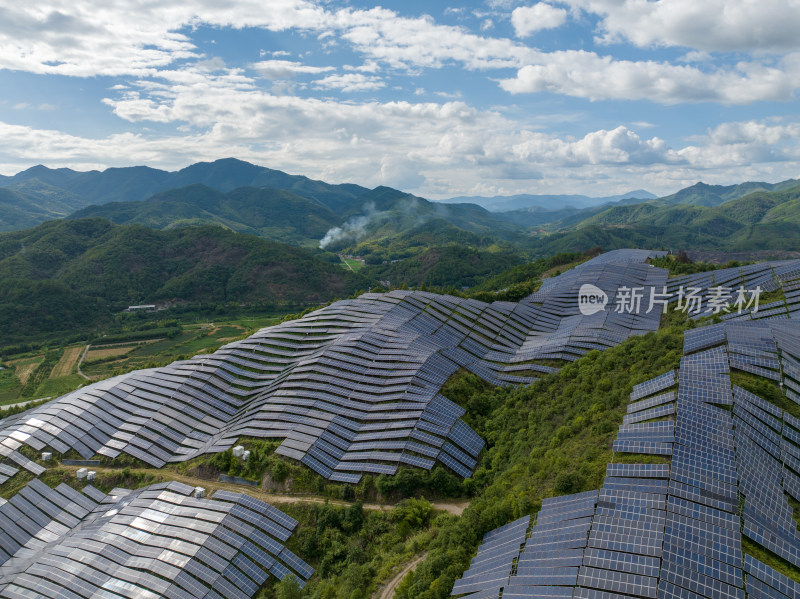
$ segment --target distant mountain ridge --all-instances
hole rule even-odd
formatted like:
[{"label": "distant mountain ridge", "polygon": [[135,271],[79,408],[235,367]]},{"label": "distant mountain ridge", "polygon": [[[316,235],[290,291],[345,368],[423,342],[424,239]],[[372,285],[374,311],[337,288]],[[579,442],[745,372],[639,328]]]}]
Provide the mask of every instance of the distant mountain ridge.
[{"label": "distant mountain ridge", "polygon": [[309,199],[289,190],[270,188],[241,187],[225,193],[199,183],[160,193],[143,201],[115,202],[87,207],[76,212],[68,218],[102,217],[118,224],[140,224],[158,229],[166,229],[190,225],[215,224],[238,232],[254,234],[266,239],[308,247],[317,247],[324,237],[330,249],[340,249],[366,240],[399,236],[430,222],[439,222],[443,231],[453,231],[457,237],[460,232],[501,238],[523,234],[517,226],[500,220],[484,209],[471,204],[457,205],[442,205],[387,187],[376,187],[347,200],[343,197],[325,197],[321,199]]},{"label": "distant mountain ridge", "polygon": [[[687,242],[699,250],[700,239],[714,249],[733,241],[729,235],[743,227],[784,227],[775,239],[782,239],[794,223],[793,204],[775,208],[766,222],[750,223],[733,216],[733,202],[752,193],[782,193],[795,187],[800,181],[792,179],[778,183],[750,182],[727,186],[698,183],[661,199],[644,190],[599,198],[576,195],[522,195],[503,197],[459,197],[436,203],[390,187],[367,188],[352,184],[331,184],[229,158],[208,162],[201,162],[173,172],[141,166],[82,172],[64,168],[52,169],[39,165],[8,177],[0,177],[0,231],[25,229],[51,219],[101,217],[118,224],[139,224],[162,230],[210,224],[234,231],[307,248],[321,247],[362,256],[372,265],[418,255],[432,248],[457,244],[490,251],[512,251],[535,255],[558,240],[587,239],[588,231],[603,231],[595,245],[633,245],[664,227],[696,227],[707,221],[718,223],[719,238],[701,236],[680,238],[680,231],[658,232],[657,239]],[[726,206],[719,214],[692,212]],[[565,245],[564,249],[588,249]]]},{"label": "distant mountain ridge", "polygon": [[795,186],[775,191],[758,191],[712,206],[705,206],[662,199],[645,203],[613,206],[571,223],[571,227],[540,239],[536,250],[546,254],[562,251],[584,251],[589,248],[599,246],[606,250],[624,247],[663,247],[674,250],[741,251],[773,250],[777,252],[795,250],[800,250],[800,181],[795,181]]},{"label": "distant mountain ridge", "polygon": [[[290,191],[299,196],[337,211],[369,189],[353,184],[330,184],[299,175],[292,175],[232,158],[227,158],[211,162],[201,162],[173,172],[140,166],[81,172],[66,168],[52,169],[38,165],[11,176],[0,177],[0,188],[16,193],[16,211],[13,216],[0,213],[0,231],[16,230],[55,218],[62,218],[85,207],[113,202],[141,201],[163,192],[196,184],[201,184],[221,192],[228,192],[240,187],[267,187]],[[43,193],[60,201],[41,206]]]},{"label": "distant mountain ridge", "polygon": [[663,202],[674,204],[686,204],[710,207],[716,206],[745,196],[751,193],[762,191],[768,192],[785,190],[800,185],[800,179],[789,179],[778,183],[773,184],[762,182],[746,182],[729,186],[715,185],[709,185],[701,182],[680,190],[674,194],[660,198]]},{"label": "distant mountain ridge", "polygon": [[549,211],[561,210],[567,208],[575,208],[579,209],[627,199],[649,200],[658,198],[657,196],[645,190],[640,189],[617,195],[602,197],[595,197],[583,195],[551,194],[520,194],[508,196],[494,196],[490,197],[478,196],[459,196],[443,200],[442,203],[469,203],[476,204],[493,212],[504,212],[532,208],[539,208]]}]

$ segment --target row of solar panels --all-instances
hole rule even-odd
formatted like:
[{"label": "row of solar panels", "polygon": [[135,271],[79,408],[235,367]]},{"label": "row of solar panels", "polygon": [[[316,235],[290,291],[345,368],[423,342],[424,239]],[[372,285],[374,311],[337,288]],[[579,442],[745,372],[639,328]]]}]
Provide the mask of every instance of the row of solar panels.
[{"label": "row of solar panels", "polygon": [[252,597],[270,577],[295,576],[302,587],[314,570],[284,545],[298,523],[275,507],[245,495],[220,491],[210,499],[192,497],[193,488],[176,482],[153,485],[134,491],[115,489],[107,496],[89,485],[80,493],[63,483],[53,490],[35,479],[0,508],[0,596],[14,599],[40,597],[73,599],[98,597],[243,599]]},{"label": "row of solar panels", "polygon": [[[471,475],[484,442],[460,420],[463,410],[438,394],[443,385],[460,367],[472,371],[493,384],[530,383],[540,373],[554,370],[536,363],[544,358],[574,360],[591,350],[614,346],[631,335],[657,329],[659,314],[635,315],[607,311],[586,318],[577,307],[577,275],[571,271],[548,280],[537,301],[487,303],[423,292],[397,291],[338,302],[295,321],[264,329],[247,339],[227,345],[215,353],[155,369],[140,371],[91,385],[17,417],[0,421],[0,462],[39,474],[42,468],[18,451],[22,445],[63,454],[73,449],[86,459],[98,454],[113,458],[123,452],[155,467],[230,448],[243,437],[283,439],[277,453],[298,460],[332,481],[357,482],[364,473],[393,474],[403,465],[428,469],[438,462],[464,477]],[[580,275],[610,292],[620,285],[659,285],[666,281],[666,271],[643,264],[650,252],[620,250],[581,265]]]},{"label": "row of solar panels", "polygon": [[[564,506],[554,517],[544,506],[529,534],[511,539],[508,552],[493,565],[495,574],[507,568],[508,577],[483,578],[483,563],[476,558],[462,579],[456,582],[452,594],[473,598],[508,597],[610,598],[645,597],[657,599],[710,597],[714,599],[752,597],[778,599],[800,597],[800,584],[742,551],[742,534],[795,565],[799,565],[800,536],[785,494],[800,494],[800,421],[781,409],[731,383],[729,374],[739,355],[763,358],[768,345],[762,323],[752,323],[744,328],[727,326],[686,331],[685,354],[677,373],[672,371],[634,388],[628,410],[628,417],[654,410],[650,419],[624,422],[614,446],[617,451],[662,454],[669,463],[609,464],[602,490],[554,500]],[[783,327],[777,329],[787,339],[800,339],[800,329]],[[497,544],[498,533],[494,530],[486,535],[478,555],[491,543]]]}]

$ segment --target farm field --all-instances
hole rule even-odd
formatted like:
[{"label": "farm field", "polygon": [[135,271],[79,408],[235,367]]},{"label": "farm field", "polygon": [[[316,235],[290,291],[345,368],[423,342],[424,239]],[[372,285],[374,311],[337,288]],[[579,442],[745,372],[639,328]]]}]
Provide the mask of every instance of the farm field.
[{"label": "farm field", "polygon": [[84,349],[83,345],[65,348],[61,356],[61,357],[54,367],[49,376],[50,379],[60,378],[71,374],[81,356]]},{"label": "farm field", "polygon": [[[125,341],[104,343],[101,339],[92,343],[57,345],[55,341],[51,347],[17,355],[10,355],[0,362],[0,406],[26,401],[62,395],[89,383],[133,370],[163,365],[198,354],[213,352],[222,345],[251,334],[261,328],[279,322],[282,316],[267,315],[248,318],[233,318],[212,322],[186,322],[170,329],[170,335],[151,339],[153,329],[145,329],[139,332],[143,338],[137,339],[137,332],[124,333]],[[121,334],[109,334],[108,338],[113,339]]]}]

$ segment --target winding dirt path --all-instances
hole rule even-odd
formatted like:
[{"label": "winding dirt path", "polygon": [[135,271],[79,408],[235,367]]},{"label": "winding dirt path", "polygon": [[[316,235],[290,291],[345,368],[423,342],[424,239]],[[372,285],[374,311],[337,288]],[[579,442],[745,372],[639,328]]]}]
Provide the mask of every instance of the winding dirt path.
[{"label": "winding dirt path", "polygon": [[371,599],[393,599],[396,588],[407,574],[415,569],[419,563],[423,561],[428,553],[424,553],[410,562],[390,581],[384,586],[379,588],[373,595]]},{"label": "winding dirt path", "polygon": [[[224,490],[243,493],[272,504],[289,503],[313,503],[322,504],[327,503],[338,506],[349,506],[356,502],[327,498],[323,496],[308,494],[283,494],[266,492],[261,488],[209,480],[185,475],[169,469],[141,468],[130,468],[131,472],[137,473],[148,474],[167,480],[173,480],[193,486],[200,486],[206,489],[207,495],[211,495],[217,490]],[[435,501],[430,503],[435,509],[442,510],[455,515],[460,515],[470,502],[439,502]],[[391,504],[363,503],[363,509],[382,511],[390,511],[395,506]],[[120,473],[120,468],[97,467],[93,466],[89,468],[99,473]],[[61,469],[75,471],[82,466],[59,465]]]}]

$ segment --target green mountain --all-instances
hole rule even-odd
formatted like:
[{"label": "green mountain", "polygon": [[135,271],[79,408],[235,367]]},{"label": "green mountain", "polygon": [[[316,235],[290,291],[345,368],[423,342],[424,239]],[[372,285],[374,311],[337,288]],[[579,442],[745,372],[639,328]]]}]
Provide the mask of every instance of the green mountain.
[{"label": "green mountain", "polygon": [[491,197],[477,196],[460,196],[443,200],[442,203],[470,203],[478,205],[494,212],[505,212],[535,208],[541,209],[545,211],[556,211],[566,208],[580,209],[614,202],[626,199],[635,199],[639,202],[658,198],[657,196],[645,190],[640,189],[617,195],[601,197],[593,197],[582,195],[567,195],[563,194],[549,195],[543,195],[521,194],[509,196],[495,196]]},{"label": "green mountain", "polygon": [[433,247],[416,256],[392,263],[366,267],[362,272],[374,279],[388,281],[394,286],[407,285],[412,287],[429,286],[441,288],[456,287],[471,287],[485,278],[507,270],[521,263],[523,259],[518,255],[510,252],[481,250],[461,245],[451,245],[443,247]]},{"label": "green mountain", "polygon": [[[163,192],[143,201],[111,203],[83,208],[69,218],[102,217],[118,224],[139,224],[159,229],[169,229],[186,225],[216,224],[238,232],[253,234],[264,238],[307,247],[318,247],[322,239],[327,249],[367,255],[375,254],[374,262],[393,259],[400,254],[413,255],[434,245],[441,245],[453,242],[489,245],[499,239],[522,238],[522,230],[515,224],[501,221],[484,209],[471,204],[455,205],[438,204],[388,187],[379,187],[350,198],[332,198],[321,193],[317,198],[308,198],[291,191],[268,188],[241,187],[225,193],[201,183]],[[424,231],[430,231],[437,239],[432,239]]]},{"label": "green mountain", "polygon": [[692,186],[683,189],[671,195],[660,198],[660,201],[675,204],[687,204],[710,207],[716,206],[745,196],[758,191],[780,191],[792,188],[800,184],[800,180],[790,179],[785,181],[773,184],[762,182],[747,182],[731,186],[710,185],[700,182]]},{"label": "green mountain", "polygon": [[0,187],[16,192],[14,212],[0,211],[0,231],[15,230],[37,224],[53,218],[60,218],[86,207],[114,202],[134,202],[141,201],[163,192],[196,184],[201,184],[221,192],[228,192],[241,187],[268,187],[292,192],[296,195],[336,211],[346,208],[368,189],[352,184],[333,185],[228,158],[209,163],[198,163],[175,172],[169,172],[144,166],[107,169],[103,171],[80,172],[65,168],[53,169],[38,165],[10,177],[0,177]]},{"label": "green mountain", "polygon": [[673,204],[662,200],[640,204],[613,207],[580,221],[575,228],[537,239],[535,252],[545,254],[560,251],[582,251],[598,245],[607,250],[622,247],[664,247],[675,250],[684,249],[734,251],[775,250],[800,250],[800,185],[779,191],[758,191],[713,207],[685,204]]},{"label": "green mountain", "polygon": [[238,232],[251,234],[264,238],[291,244],[316,246],[318,242],[331,227],[340,224],[341,218],[328,208],[289,191],[267,188],[244,187],[225,193],[213,189],[202,184],[194,184],[189,186],[160,193],[144,201],[130,202],[117,202],[84,208],[68,218],[75,219],[94,217],[105,218],[117,224],[138,224],[157,229],[167,229],[192,225],[215,224]]},{"label": "green mountain", "polygon": [[160,231],[138,225],[120,226],[101,219],[81,219],[65,221],[52,221],[29,230],[0,234],[0,326],[7,341],[47,332],[70,331],[99,324],[130,304],[183,302],[200,304],[251,303],[291,306],[307,306],[346,296],[370,286],[367,280],[306,250],[229,231],[217,226],[189,227]]}]

